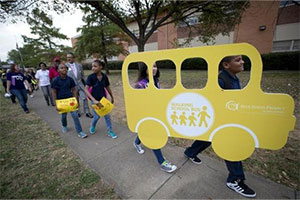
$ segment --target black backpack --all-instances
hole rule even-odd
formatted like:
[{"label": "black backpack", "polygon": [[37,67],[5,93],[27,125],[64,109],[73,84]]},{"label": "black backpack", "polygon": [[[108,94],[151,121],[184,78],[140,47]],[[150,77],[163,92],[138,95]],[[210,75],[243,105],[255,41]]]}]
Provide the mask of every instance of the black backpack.
[{"label": "black backpack", "polygon": [[230,78],[228,76],[223,73],[219,73],[218,78],[223,80],[224,84],[224,87],[221,89],[232,89],[231,82]]}]

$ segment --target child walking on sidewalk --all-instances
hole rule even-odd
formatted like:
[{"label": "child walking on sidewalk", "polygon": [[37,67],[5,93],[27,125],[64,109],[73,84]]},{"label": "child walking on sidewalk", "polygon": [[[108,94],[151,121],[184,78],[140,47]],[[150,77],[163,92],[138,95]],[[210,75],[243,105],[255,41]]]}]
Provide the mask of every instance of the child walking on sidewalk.
[{"label": "child walking on sidewalk", "polygon": [[[114,103],[114,100],[112,92],[109,86],[110,85],[108,77],[103,73],[101,71],[104,65],[104,63],[99,60],[95,60],[92,64],[92,68],[93,74],[89,75],[86,81],[85,92],[91,101],[92,104],[98,104],[102,97],[106,97],[106,91],[107,91],[111,98],[111,103]],[[107,128],[107,135],[114,139],[118,137],[117,136],[112,130],[111,119],[109,114],[108,114],[104,116]],[[96,125],[100,117],[95,111],[93,108],[93,117],[90,128],[90,134],[95,134],[95,131]]]},{"label": "child walking on sidewalk", "polygon": [[[173,164],[169,161],[165,159],[161,151],[161,149],[153,149],[153,152],[160,166],[160,169],[166,172],[170,173],[176,170],[177,166]],[[138,79],[135,85],[136,90],[137,89],[145,89],[148,87],[149,81],[148,70],[147,66],[143,63],[141,63],[140,62]],[[159,80],[160,72],[158,68],[157,67],[156,63],[154,63],[153,68],[153,74],[154,84],[158,89],[160,88],[160,84]],[[141,142],[138,135],[133,143],[133,145],[139,154],[143,154],[144,152]]]},{"label": "child walking on sidewalk", "polygon": [[[64,64],[60,64],[58,68],[59,76],[56,77],[53,81],[51,85],[53,96],[54,101],[56,101],[56,99],[65,99],[69,98],[74,97],[78,100],[78,98],[75,86],[73,79],[67,76],[67,66]],[[80,138],[86,138],[87,136],[82,130],[77,111],[70,112],[74,122],[77,133]],[[61,116],[62,128],[62,132],[65,133],[67,132],[67,113],[62,113]],[[56,108],[58,111],[57,106],[56,104]]]}]

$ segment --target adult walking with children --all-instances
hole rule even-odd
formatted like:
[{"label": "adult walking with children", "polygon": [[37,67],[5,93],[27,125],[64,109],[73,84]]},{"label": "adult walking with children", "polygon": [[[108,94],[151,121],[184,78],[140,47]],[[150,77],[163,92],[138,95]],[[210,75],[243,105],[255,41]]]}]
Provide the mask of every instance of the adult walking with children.
[{"label": "adult walking with children", "polygon": [[[67,57],[68,63],[67,61],[66,65],[68,68],[68,76],[72,78],[73,79],[75,83],[78,96],[81,101],[82,99],[83,105],[83,110],[87,118],[93,118],[93,116],[90,112],[89,110],[88,101],[85,92],[85,78],[83,69],[81,64],[75,62],[75,57],[73,53],[69,53],[68,52]],[[79,107],[78,108],[78,114],[79,118],[81,116],[80,111],[80,102],[78,102]]]},{"label": "adult walking with children", "polygon": [[10,72],[7,73],[7,92],[16,96],[19,102],[25,113],[29,113],[29,110],[26,104],[28,99],[27,93],[24,83],[28,87],[30,92],[32,91],[30,86],[23,73],[20,72],[20,68],[16,64],[12,64],[10,67]]}]

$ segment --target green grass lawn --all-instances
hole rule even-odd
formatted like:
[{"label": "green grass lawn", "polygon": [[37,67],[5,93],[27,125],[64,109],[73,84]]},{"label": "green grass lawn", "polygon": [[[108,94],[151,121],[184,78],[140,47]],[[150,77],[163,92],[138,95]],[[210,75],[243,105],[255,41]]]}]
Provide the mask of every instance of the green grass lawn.
[{"label": "green grass lawn", "polygon": [[81,198],[113,199],[118,198],[112,187],[105,184],[98,175],[84,164],[64,143],[59,135],[55,132],[38,116],[33,111],[29,114],[25,114],[22,110],[19,104],[12,104],[9,99],[4,99],[4,92],[1,84],[0,101],[0,125],[1,129],[0,136],[0,167],[1,171],[0,182],[0,199],[27,199],[31,198],[40,199],[58,199]]}]

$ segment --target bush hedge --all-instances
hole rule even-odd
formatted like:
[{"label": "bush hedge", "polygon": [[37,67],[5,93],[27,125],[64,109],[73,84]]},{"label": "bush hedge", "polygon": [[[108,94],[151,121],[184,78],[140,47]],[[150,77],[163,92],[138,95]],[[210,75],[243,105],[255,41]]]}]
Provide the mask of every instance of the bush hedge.
[{"label": "bush hedge", "polygon": [[[263,70],[299,70],[299,52],[283,52],[279,53],[275,53],[263,54],[261,55],[263,64]],[[207,70],[207,64],[205,60],[200,58],[190,58],[192,59],[187,59],[184,61],[182,65],[182,69],[187,70],[199,69],[200,70]],[[173,62],[169,60],[164,60],[162,61],[158,61],[157,64],[160,69],[174,69],[174,66],[175,67]],[[121,70],[122,68],[123,61],[110,61],[108,64],[109,69],[112,70]],[[243,56],[243,60],[245,61],[244,67],[245,65],[245,70],[249,70],[251,67],[251,63],[248,57],[247,56]],[[89,64],[85,64],[83,69],[91,69],[91,65]],[[137,63],[133,63],[130,67],[132,69],[136,69],[137,67]]]},{"label": "bush hedge", "polygon": [[298,51],[296,52],[287,52],[275,53],[263,54],[262,56],[263,66],[263,70],[299,70],[299,53]]}]

